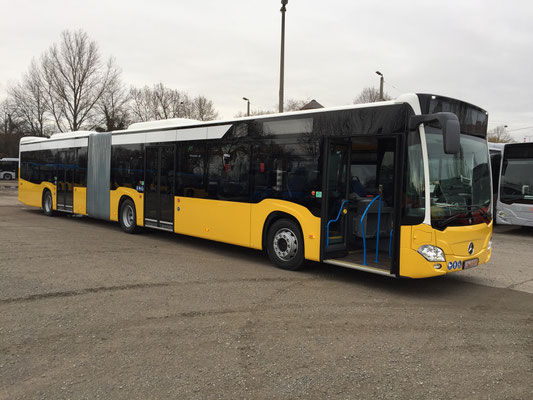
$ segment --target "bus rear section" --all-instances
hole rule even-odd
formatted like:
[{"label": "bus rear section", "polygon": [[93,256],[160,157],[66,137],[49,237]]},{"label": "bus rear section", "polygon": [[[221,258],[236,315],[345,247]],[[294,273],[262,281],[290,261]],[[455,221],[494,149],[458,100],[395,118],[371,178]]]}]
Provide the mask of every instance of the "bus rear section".
[{"label": "bus rear section", "polygon": [[0,180],[13,180],[17,179],[18,175],[19,158],[0,158]]}]

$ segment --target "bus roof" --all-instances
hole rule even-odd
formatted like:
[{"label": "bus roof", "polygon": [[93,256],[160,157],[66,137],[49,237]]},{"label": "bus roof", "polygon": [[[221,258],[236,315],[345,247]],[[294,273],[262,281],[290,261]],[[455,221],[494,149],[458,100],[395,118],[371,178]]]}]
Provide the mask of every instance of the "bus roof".
[{"label": "bus roof", "polygon": [[[257,121],[295,116],[313,115],[337,111],[342,111],[354,109],[386,107],[394,105],[407,104],[411,106],[415,114],[421,114],[419,95],[412,93],[400,95],[396,100],[359,104],[355,104],[306,110],[301,110],[283,113],[270,114],[212,121],[203,121],[179,118],[135,123],[131,125],[126,129],[122,130],[111,131],[111,135],[118,135],[136,133],[160,131],[164,131],[173,129],[218,126],[223,125],[227,126],[231,124],[248,121]],[[25,144],[83,138],[87,138],[91,135],[98,135],[100,132],[92,131],[78,131],[72,132],[53,134],[50,138],[42,137],[22,137],[20,143],[21,145]],[[467,102],[466,105],[470,106]]]},{"label": "bus roof", "polygon": [[302,110],[281,113],[258,115],[222,120],[204,121],[185,119],[180,118],[167,120],[151,121],[133,124],[125,130],[112,131],[113,134],[150,131],[155,130],[197,126],[222,125],[247,121],[253,121],[291,116],[298,116],[312,114],[317,114],[335,111],[339,111],[362,108],[388,106],[406,103],[404,101],[397,99],[395,100],[369,103],[330,107],[326,107],[318,109]]},{"label": "bus roof", "polygon": [[[135,123],[131,125],[126,129],[122,130],[111,131],[111,135],[147,132],[183,128],[204,127],[208,126],[225,125],[247,121],[253,121],[291,116],[297,116],[346,110],[373,107],[380,107],[407,103],[412,103],[405,100],[417,95],[403,95],[395,100],[371,103],[357,104],[316,109],[287,112],[283,113],[269,114],[223,120],[203,121],[179,118]],[[29,136],[21,138],[20,143],[21,145],[33,143],[46,142],[51,142],[57,140],[62,140],[83,138],[87,138],[91,135],[97,135],[101,132],[91,131],[74,131],[76,132],[54,133],[50,138],[44,137]]]}]

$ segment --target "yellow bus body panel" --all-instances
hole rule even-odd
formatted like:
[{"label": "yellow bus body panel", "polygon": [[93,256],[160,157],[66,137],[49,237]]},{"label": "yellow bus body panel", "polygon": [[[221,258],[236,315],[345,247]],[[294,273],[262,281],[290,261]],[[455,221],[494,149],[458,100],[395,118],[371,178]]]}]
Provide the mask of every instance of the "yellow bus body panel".
[{"label": "yellow bus body panel", "polygon": [[[437,276],[453,272],[460,271],[460,269],[448,269],[448,263],[461,261],[462,265],[464,261],[478,258],[479,265],[489,261],[491,257],[491,249],[488,249],[488,244],[491,237],[493,224],[480,224],[469,226],[463,226],[449,227],[442,231],[437,230],[428,225],[423,224],[412,226],[402,226],[400,244],[400,276],[415,278],[423,278]],[[445,252],[446,262],[429,262],[417,251],[420,246],[426,244],[438,246]],[[475,250],[471,256],[468,252],[468,246],[472,242]],[[435,268],[435,264],[441,264],[440,270]]]},{"label": "yellow bus body panel", "polygon": [[266,199],[257,204],[252,204],[251,211],[251,247],[262,250],[263,227],[269,215],[274,212],[283,212],[288,214],[297,219],[301,227],[304,241],[304,254],[306,259],[316,261],[320,261],[320,234],[321,230],[320,218],[315,216],[306,208],[300,205],[287,201],[275,199]]},{"label": "yellow bus body panel", "polygon": [[56,198],[56,186],[49,182],[42,182],[39,184],[35,184],[25,180],[19,178],[18,197],[20,202],[29,206],[37,207],[41,208],[42,204],[43,192],[45,188],[49,189],[52,195],[53,205],[53,209],[56,210],[57,209]]},{"label": "yellow bus body panel", "polygon": [[144,226],[144,211],[143,194],[134,189],[125,187],[120,187],[114,190],[110,190],[110,220],[113,221],[118,222],[118,218],[119,208],[120,199],[124,196],[128,197],[132,199],[134,203],[136,211],[136,218],[137,226]]},{"label": "yellow bus body panel", "polygon": [[82,215],[86,215],[87,214],[86,209],[86,189],[85,187],[75,186],[73,189],[73,213]]},{"label": "yellow bus body panel", "polygon": [[174,231],[178,233],[262,250],[262,241],[264,225],[269,215],[274,212],[284,212],[297,219],[302,229],[304,240],[304,251],[306,259],[320,261],[320,218],[314,216],[304,207],[287,201],[272,199],[266,199],[257,204],[184,197],[175,197],[175,212]]},{"label": "yellow bus body panel", "polygon": [[175,197],[174,202],[175,209],[174,216],[174,230],[176,233],[198,237],[243,246],[250,247],[250,214],[251,204],[247,203],[184,197]]}]

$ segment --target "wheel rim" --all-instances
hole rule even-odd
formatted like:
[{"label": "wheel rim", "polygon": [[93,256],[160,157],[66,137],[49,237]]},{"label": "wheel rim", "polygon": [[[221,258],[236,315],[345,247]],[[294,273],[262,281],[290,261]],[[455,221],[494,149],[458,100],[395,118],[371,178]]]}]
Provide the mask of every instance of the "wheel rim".
[{"label": "wheel rim", "polygon": [[134,221],[134,211],[132,206],[128,204],[123,209],[122,217],[123,223],[127,228],[129,228],[133,225]]},{"label": "wheel rim", "polygon": [[52,207],[52,200],[50,195],[48,193],[45,198],[45,210],[47,213],[51,211]]},{"label": "wheel rim", "polygon": [[283,228],[278,230],[274,236],[273,245],[274,251],[277,257],[284,261],[289,261],[293,259],[296,255],[298,251],[298,241],[296,236],[294,232],[287,228]]}]

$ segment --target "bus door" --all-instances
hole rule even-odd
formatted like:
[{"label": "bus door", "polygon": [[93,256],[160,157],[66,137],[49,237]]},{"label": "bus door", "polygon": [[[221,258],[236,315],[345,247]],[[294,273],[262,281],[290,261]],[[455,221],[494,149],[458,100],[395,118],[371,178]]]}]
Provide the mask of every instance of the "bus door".
[{"label": "bus door", "polygon": [[346,230],[346,214],[345,207],[348,202],[348,171],[350,152],[350,141],[331,141],[328,147],[326,160],[327,164],[326,171],[325,210],[325,250],[326,258],[345,255],[347,251]]},{"label": "bus door", "polygon": [[325,229],[325,259],[342,261],[342,265],[347,266],[351,265],[383,271],[387,275],[392,271],[395,243],[395,221],[399,220],[398,212],[399,192],[401,178],[399,165],[400,141],[397,136],[367,136],[351,137],[348,144],[330,142],[327,166],[327,217]]},{"label": "bus door", "polygon": [[175,183],[175,145],[163,145],[159,146],[146,146],[145,196],[144,200],[145,210],[144,209],[145,226],[158,228],[173,231],[174,225],[174,205]]},{"label": "bus door", "polygon": [[74,173],[74,166],[76,153],[76,149],[68,149],[58,151],[58,160],[56,174],[56,196],[57,210],[73,212],[73,195]]}]

